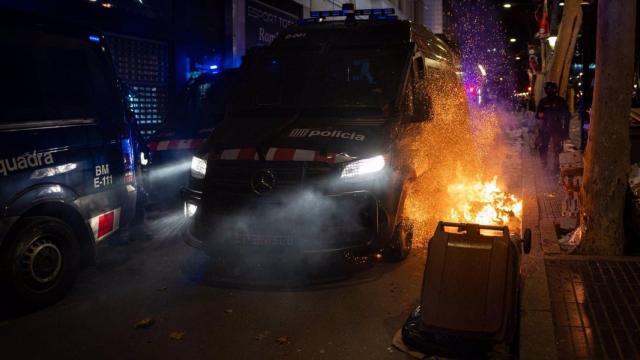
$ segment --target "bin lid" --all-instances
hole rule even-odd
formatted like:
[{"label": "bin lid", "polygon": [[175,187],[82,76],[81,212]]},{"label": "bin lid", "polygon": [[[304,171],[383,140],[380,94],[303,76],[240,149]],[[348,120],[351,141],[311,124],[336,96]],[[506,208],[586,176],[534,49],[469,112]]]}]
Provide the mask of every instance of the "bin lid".
[{"label": "bin lid", "polygon": [[509,279],[509,266],[513,266],[509,258],[510,239],[506,227],[495,236],[481,234],[478,225],[465,225],[464,231],[447,232],[444,226],[439,226],[430,244],[424,279],[422,307],[423,322],[428,326],[458,331],[484,333],[494,333],[501,330],[507,314],[512,311],[507,304],[506,291],[513,291]]}]

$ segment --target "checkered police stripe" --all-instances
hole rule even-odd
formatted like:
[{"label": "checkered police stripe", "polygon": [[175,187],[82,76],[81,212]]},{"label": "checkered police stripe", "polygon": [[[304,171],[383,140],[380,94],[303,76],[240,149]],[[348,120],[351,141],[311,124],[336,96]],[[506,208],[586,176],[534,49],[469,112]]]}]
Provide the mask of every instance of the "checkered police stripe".
[{"label": "checkered police stripe", "polygon": [[[266,153],[265,158],[266,161],[310,161],[330,163],[340,163],[352,160],[354,159],[346,155],[331,153],[322,153],[312,150],[285,148],[269,148]],[[209,157],[212,160],[260,160],[257,152],[255,148],[240,148],[238,149],[226,149],[221,152],[211,153]]]},{"label": "checkered police stripe", "polygon": [[158,151],[175,150],[179,150],[194,149],[198,147],[205,139],[179,139],[177,140],[165,140],[157,142],[152,142],[148,144],[150,151],[154,152]]}]

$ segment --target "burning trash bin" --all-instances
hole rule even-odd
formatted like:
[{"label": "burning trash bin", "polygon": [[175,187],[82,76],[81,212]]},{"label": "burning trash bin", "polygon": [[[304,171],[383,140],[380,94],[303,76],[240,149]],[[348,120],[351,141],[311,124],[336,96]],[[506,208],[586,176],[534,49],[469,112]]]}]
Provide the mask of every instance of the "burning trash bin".
[{"label": "burning trash bin", "polygon": [[520,271],[521,252],[529,253],[531,246],[531,230],[525,230],[522,237],[509,233],[508,227],[501,226],[440,222],[429,244],[423,283],[421,304],[410,315],[401,331],[403,343],[417,351],[431,355],[450,357],[475,357],[487,355],[498,345],[512,345],[517,339],[515,335],[518,326]]}]

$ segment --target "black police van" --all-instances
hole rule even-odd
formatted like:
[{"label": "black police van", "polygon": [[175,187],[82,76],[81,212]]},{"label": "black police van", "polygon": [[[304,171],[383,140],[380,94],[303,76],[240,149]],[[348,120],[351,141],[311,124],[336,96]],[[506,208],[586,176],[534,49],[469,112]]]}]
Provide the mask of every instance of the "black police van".
[{"label": "black police van", "polygon": [[[407,185],[413,174],[403,163],[398,141],[417,123],[427,121],[431,118],[431,99],[425,90],[446,78],[459,84],[457,55],[440,39],[421,26],[395,18],[389,10],[356,10],[348,7],[343,10],[313,13],[314,18],[282,31],[270,46],[252,52],[246,56],[241,67],[241,74],[224,121],[200,148],[192,161],[190,185],[182,191],[185,214],[191,221],[186,242],[211,254],[296,253],[300,254],[339,252],[366,253],[382,251],[384,258],[401,261],[409,255],[413,234],[412,224],[402,215]],[[346,20],[328,21],[328,17],[346,15]]]},{"label": "black police van", "polygon": [[99,33],[82,30],[77,27],[34,18],[3,16],[0,25],[0,79],[0,205],[0,273],[3,299],[9,294],[26,304],[46,304],[60,299],[72,284],[78,267],[93,262],[96,245],[127,227],[135,211],[137,194],[135,148],[136,135],[126,114],[122,89],[116,78],[104,39]]}]

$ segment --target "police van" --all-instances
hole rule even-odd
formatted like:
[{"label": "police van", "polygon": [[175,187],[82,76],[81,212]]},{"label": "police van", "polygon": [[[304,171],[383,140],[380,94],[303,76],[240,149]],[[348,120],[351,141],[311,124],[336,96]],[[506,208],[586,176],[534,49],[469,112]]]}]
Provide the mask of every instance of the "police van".
[{"label": "police van", "polygon": [[191,159],[194,152],[214,130],[215,126],[221,121],[224,115],[224,106],[230,89],[236,69],[227,69],[220,71],[203,73],[196,77],[190,79],[177,95],[161,127],[153,134],[148,143],[149,157],[142,159],[145,163],[145,190],[149,192],[151,200],[158,205],[174,205],[179,202],[179,195],[177,191],[167,191],[171,189],[179,189],[186,185]]},{"label": "police van", "polygon": [[[398,142],[404,136],[409,136],[409,128],[432,118],[431,98],[427,89],[437,88],[439,82],[454,81],[460,88],[458,55],[447,44],[420,25],[396,19],[392,9],[357,10],[347,3],[341,11],[312,12],[312,18],[281,32],[270,46],[255,50],[246,56],[224,121],[200,148],[192,160],[190,184],[182,192],[184,212],[191,222],[185,242],[210,254],[232,253],[243,255],[267,252],[272,254],[357,253],[381,252],[387,260],[401,260],[407,257],[411,249],[414,228],[403,212],[407,186],[414,174],[404,165]],[[344,19],[331,20],[336,15]]]},{"label": "police van", "polygon": [[3,16],[0,25],[1,71],[0,122],[0,273],[3,299],[8,294],[26,304],[46,304],[60,299],[70,287],[79,267],[93,263],[96,245],[127,227],[135,211],[137,194],[135,144],[136,140],[131,121],[126,114],[122,88],[116,78],[104,38],[98,33],[63,24],[32,18]]}]

